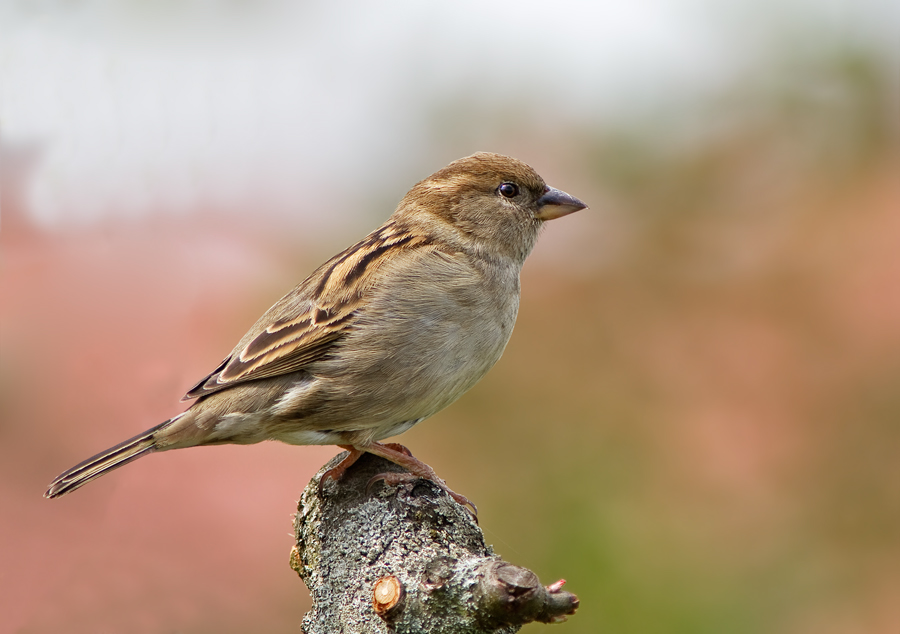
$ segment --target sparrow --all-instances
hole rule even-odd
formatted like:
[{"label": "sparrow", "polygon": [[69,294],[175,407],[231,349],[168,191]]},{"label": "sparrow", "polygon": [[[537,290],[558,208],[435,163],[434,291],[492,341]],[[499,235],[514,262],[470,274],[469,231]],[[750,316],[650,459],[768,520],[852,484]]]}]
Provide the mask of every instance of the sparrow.
[{"label": "sparrow", "polygon": [[480,380],[501,356],[513,330],[519,303],[521,269],[545,222],[587,207],[579,199],[547,185],[531,166],[510,157],[482,152],[455,161],[413,186],[386,222],[359,242],[331,258],[264,313],[227,356],[211,373],[194,385],[181,400],[194,402],[186,411],[67,470],[52,482],[44,497],[59,498],[112,470],[151,453],[204,445],[249,444],[272,439],[294,445],[338,445],[350,454],[324,476],[336,479],[366,451],[404,467],[412,478],[429,479],[459,502],[475,508],[465,497],[450,490],[429,466],[413,457],[402,445],[377,442],[402,433],[451,404]]}]

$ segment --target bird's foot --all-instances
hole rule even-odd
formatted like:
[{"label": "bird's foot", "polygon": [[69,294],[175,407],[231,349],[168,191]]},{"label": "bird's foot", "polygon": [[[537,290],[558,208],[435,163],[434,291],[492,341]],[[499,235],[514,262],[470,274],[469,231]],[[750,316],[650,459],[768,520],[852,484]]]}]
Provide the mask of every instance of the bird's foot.
[{"label": "bird's foot", "polygon": [[[327,479],[332,479],[337,482],[342,478],[347,469],[353,465],[362,455],[365,452],[357,449],[351,445],[336,445],[350,453],[337,465],[323,473],[318,485],[320,495],[322,494],[324,484]],[[398,443],[386,443],[382,446],[412,458],[412,455],[408,448]]]},{"label": "bird's foot", "polygon": [[319,494],[323,495],[323,487],[326,479],[340,480],[346,471],[350,467],[366,452],[376,455],[405,468],[409,473],[388,472],[373,476],[367,484],[367,492],[371,490],[371,486],[375,483],[381,481],[393,486],[401,483],[419,479],[424,479],[433,483],[469,512],[477,524],[477,507],[467,498],[449,488],[430,466],[416,459],[406,447],[398,443],[372,443],[358,447],[351,445],[337,445],[350,453],[339,464],[323,473],[318,484]]},{"label": "bird's foot", "polygon": [[440,479],[433,479],[409,473],[389,472],[377,474],[370,479],[366,486],[367,493],[371,493],[372,486],[379,482],[383,482],[389,486],[395,486],[404,483],[425,479],[435,484],[459,504],[465,508],[477,523],[477,507],[469,499],[462,495],[457,493],[451,489]]},{"label": "bird's foot", "polygon": [[418,460],[404,447],[395,443],[383,444],[374,442],[360,449],[386,459],[405,468],[409,474],[391,472],[376,475],[368,482],[367,489],[378,480],[394,485],[416,479],[425,479],[431,481],[458,503],[467,509],[477,523],[477,507],[466,497],[451,490],[430,466]]}]

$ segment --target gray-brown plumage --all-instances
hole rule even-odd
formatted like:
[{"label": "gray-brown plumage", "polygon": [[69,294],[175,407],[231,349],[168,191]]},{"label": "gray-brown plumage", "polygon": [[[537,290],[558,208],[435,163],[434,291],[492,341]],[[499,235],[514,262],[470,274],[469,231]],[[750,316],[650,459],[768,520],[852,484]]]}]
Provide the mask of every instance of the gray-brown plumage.
[{"label": "gray-brown plumage", "polygon": [[348,461],[332,475],[337,476],[364,451],[371,452],[403,465],[416,476],[430,478],[462,502],[466,499],[451,492],[430,468],[394,446],[376,442],[406,430],[450,404],[470,388],[498,361],[513,329],[519,303],[519,273],[536,240],[543,222],[586,207],[579,200],[548,186],[534,170],[518,160],[495,154],[479,153],[454,162],[412,187],[385,224],[351,247],[329,260],[268,310],[243,337],[228,357],[182,399],[196,401],[183,413],[68,470],[53,481],[45,496],[53,498],[70,492],[105,473],[150,452],[202,445],[227,443],[250,444],[273,438],[291,444],[337,444],[351,451]]}]

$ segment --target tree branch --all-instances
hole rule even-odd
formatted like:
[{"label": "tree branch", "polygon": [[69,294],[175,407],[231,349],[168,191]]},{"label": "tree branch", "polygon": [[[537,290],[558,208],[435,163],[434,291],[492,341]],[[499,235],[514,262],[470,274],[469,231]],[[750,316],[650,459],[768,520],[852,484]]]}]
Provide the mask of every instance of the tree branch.
[{"label": "tree branch", "polygon": [[501,560],[484,541],[483,534],[469,513],[429,481],[421,480],[390,486],[370,479],[381,473],[403,471],[399,466],[366,453],[336,482],[330,479],[319,488],[320,477],[347,453],[338,455],[321,469],[304,490],[295,519],[295,545],[291,553],[291,565],[309,587],[314,605],[302,621],[305,634],[373,632],[388,633],[495,634],[516,632],[522,624],[533,621],[548,622],[562,621],[578,607],[578,597],[562,590],[563,580],[544,588],[534,573]]}]

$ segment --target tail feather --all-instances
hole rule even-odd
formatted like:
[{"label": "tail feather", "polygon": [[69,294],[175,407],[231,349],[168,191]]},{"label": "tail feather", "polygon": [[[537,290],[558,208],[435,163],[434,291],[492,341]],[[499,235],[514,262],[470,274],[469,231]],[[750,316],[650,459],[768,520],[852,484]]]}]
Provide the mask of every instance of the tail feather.
[{"label": "tail feather", "polygon": [[172,421],[167,421],[134,437],[116,445],[82,462],[59,475],[51,484],[44,496],[48,498],[55,498],[71,492],[106,473],[131,462],[155,450],[157,446],[153,435]]}]

